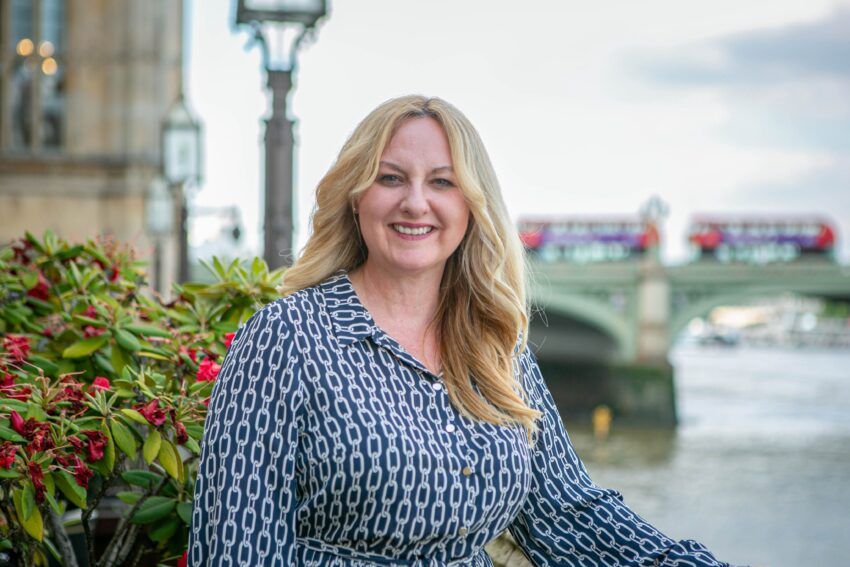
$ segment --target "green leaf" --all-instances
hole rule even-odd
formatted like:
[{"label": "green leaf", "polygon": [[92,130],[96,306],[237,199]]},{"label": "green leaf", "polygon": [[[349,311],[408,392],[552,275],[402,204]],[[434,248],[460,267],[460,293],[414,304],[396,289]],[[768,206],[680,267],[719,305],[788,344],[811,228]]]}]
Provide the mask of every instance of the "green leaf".
[{"label": "green leaf", "polygon": [[27,440],[21,436],[13,430],[5,426],[0,425],[0,437],[4,440],[16,442],[21,443],[27,443]]},{"label": "green leaf", "polygon": [[114,440],[120,449],[132,459],[136,459],[137,451],[136,440],[132,432],[127,426],[116,420],[111,420],[111,429]]},{"label": "green leaf", "polygon": [[124,326],[124,329],[140,336],[151,336],[165,338],[172,338],[171,333],[161,328],[150,325],[133,324]]},{"label": "green leaf", "polygon": [[161,543],[169,539],[176,531],[180,524],[179,519],[172,517],[167,519],[160,524],[149,531],[148,534],[149,538],[157,543]]},{"label": "green leaf", "polygon": [[149,425],[149,422],[144,417],[141,413],[136,410],[127,408],[121,408],[121,413],[130,419],[142,425]]},{"label": "green leaf", "polygon": [[64,350],[62,356],[69,359],[82,358],[90,355],[107,344],[108,340],[107,336],[99,335],[101,336],[91,337],[78,342],[70,346]]},{"label": "green leaf", "polygon": [[123,502],[131,506],[137,503],[140,498],[141,498],[142,494],[137,492],[129,491],[121,491],[115,495]]},{"label": "green leaf", "polygon": [[32,513],[35,508],[35,494],[34,487],[31,481],[27,480],[24,484],[21,501],[22,503],[23,520],[26,521],[32,516]]},{"label": "green leaf", "polygon": [[19,478],[23,475],[13,470],[8,470],[0,467],[0,478],[8,479],[12,479]]},{"label": "green leaf", "polygon": [[196,440],[201,440],[203,436],[204,429],[202,424],[186,423],[185,427],[190,437]]},{"label": "green leaf", "polygon": [[45,374],[55,376],[58,372],[58,366],[49,360],[43,357],[36,355],[32,355],[29,357],[29,361],[38,367],[42,369]]},{"label": "green leaf", "polygon": [[111,432],[105,421],[101,424],[101,429],[107,438],[107,444],[104,450],[104,456],[103,460],[109,472],[113,471],[116,456],[115,451],[115,444]]},{"label": "green leaf", "polygon": [[170,476],[179,482],[183,483],[183,464],[178,452],[173,443],[166,439],[162,439],[158,457],[159,462]]},{"label": "green leaf", "polygon": [[0,408],[3,408],[7,410],[13,410],[19,413],[24,413],[28,411],[28,404],[22,401],[13,399],[0,399]]},{"label": "green leaf", "polygon": [[158,455],[160,450],[162,439],[161,434],[155,429],[152,428],[146,439],[143,446],[143,456],[145,461],[148,465],[152,464]]},{"label": "green leaf", "polygon": [[198,442],[191,438],[189,438],[184,444],[185,447],[194,453],[200,455],[201,450]]},{"label": "green leaf", "polygon": [[141,524],[151,523],[168,515],[176,507],[176,501],[172,498],[161,496],[151,496],[141,504],[139,508],[131,519],[132,523]]},{"label": "green leaf", "polygon": [[182,502],[177,505],[177,514],[183,521],[187,525],[191,525],[191,520],[193,505],[191,502]]},{"label": "green leaf", "polygon": [[[28,519],[22,520],[21,524],[26,532],[40,542],[43,540],[43,520],[39,509],[35,507]],[[15,490],[12,494],[16,512],[19,518],[24,518],[22,498],[22,490]]]},{"label": "green leaf", "polygon": [[43,408],[39,405],[33,402],[29,402],[27,412],[25,416],[27,419],[31,418],[37,421],[45,421],[47,418],[46,414]]},{"label": "green leaf", "polygon": [[110,361],[115,372],[119,374],[122,374],[125,368],[132,363],[132,356],[126,352],[118,345],[114,345],[111,349],[110,356]]},{"label": "green leaf", "polygon": [[87,493],[86,489],[78,485],[72,475],[65,471],[57,471],[55,477],[55,482],[56,486],[67,499],[81,509],[87,508]]},{"label": "green leaf", "polygon": [[156,359],[154,360],[169,361],[169,357],[165,356],[161,354],[149,351],[139,351],[137,354],[142,357]]},{"label": "green leaf", "polygon": [[142,346],[138,339],[134,335],[127,331],[122,329],[113,329],[112,333],[118,344],[124,349],[130,352],[136,352],[141,350]]},{"label": "green leaf", "polygon": [[139,486],[143,488],[149,488],[153,486],[157,483],[162,480],[162,476],[151,471],[137,469],[126,471],[121,474],[122,479],[130,485]]}]

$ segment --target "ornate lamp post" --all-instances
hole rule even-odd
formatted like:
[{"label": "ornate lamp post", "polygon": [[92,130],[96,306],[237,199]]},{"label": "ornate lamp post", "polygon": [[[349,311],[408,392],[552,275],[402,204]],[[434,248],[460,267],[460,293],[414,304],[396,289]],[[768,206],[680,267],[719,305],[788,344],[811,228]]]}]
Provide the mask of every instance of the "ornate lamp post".
[{"label": "ornate lamp post", "polygon": [[187,281],[189,275],[188,254],[188,223],[187,192],[190,187],[199,185],[201,178],[201,126],[189,109],[181,95],[172,107],[162,125],[163,149],[163,174],[171,189],[173,197],[177,202],[178,216],[177,221],[179,244],[179,257],[178,281],[183,282]]},{"label": "ornate lamp post", "polygon": [[272,116],[266,120],[265,145],[264,258],[271,269],[290,264],[292,259],[293,211],[293,153],[294,149],[293,122],[287,116],[287,96],[291,89],[298,48],[306,38],[310,37],[318,22],[327,12],[327,0],[237,0],[235,24],[251,26],[254,42],[260,46],[267,77],[267,85],[272,94]]}]

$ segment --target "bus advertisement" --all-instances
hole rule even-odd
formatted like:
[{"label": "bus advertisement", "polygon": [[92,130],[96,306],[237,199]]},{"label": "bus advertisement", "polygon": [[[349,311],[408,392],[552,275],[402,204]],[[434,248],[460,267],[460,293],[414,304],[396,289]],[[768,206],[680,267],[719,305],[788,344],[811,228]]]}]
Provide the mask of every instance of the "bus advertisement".
[{"label": "bus advertisement", "polygon": [[518,222],[520,238],[531,256],[544,262],[559,262],[584,263],[614,261],[620,261],[640,257],[650,247],[657,244],[659,240],[658,232],[655,226],[636,217],[564,217],[552,218],[523,218]]},{"label": "bus advertisement", "polygon": [[707,259],[728,263],[732,262],[762,264],[793,261],[805,257],[816,257],[834,259],[835,231],[833,224],[821,217],[766,218],[750,217],[732,217],[699,215],[692,218],[687,238],[692,250],[693,260]]}]

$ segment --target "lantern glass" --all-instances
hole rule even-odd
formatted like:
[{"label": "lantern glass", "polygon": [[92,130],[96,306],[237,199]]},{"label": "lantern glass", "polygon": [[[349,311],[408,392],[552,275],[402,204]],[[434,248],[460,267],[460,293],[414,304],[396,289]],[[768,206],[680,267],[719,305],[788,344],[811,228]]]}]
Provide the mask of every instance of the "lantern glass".
[{"label": "lantern glass", "polygon": [[173,228],[174,220],[174,213],[172,197],[169,191],[165,180],[160,177],[156,177],[151,184],[146,201],[146,226],[148,233],[154,236],[165,236],[170,234]]},{"label": "lantern glass", "polygon": [[175,105],[169,114],[163,127],[163,169],[166,181],[173,184],[190,183],[196,183],[200,177],[200,126],[193,118],[184,101],[180,99]]}]

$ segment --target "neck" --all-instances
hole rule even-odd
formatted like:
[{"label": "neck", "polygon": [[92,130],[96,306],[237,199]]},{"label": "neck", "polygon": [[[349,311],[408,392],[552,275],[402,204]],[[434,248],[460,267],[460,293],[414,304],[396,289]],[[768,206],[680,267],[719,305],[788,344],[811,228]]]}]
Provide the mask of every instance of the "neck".
[{"label": "neck", "polygon": [[392,273],[370,264],[368,261],[350,273],[349,277],[355,290],[366,308],[380,326],[378,319],[396,322],[405,322],[414,328],[423,329],[434,320],[439,303],[439,289],[443,270],[435,270],[419,273]]}]

